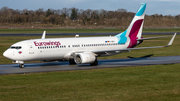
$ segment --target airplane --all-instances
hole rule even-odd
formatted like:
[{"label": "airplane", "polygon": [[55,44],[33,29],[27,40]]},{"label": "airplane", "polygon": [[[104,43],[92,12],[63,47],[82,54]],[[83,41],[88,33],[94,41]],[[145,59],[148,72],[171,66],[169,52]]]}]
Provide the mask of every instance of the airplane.
[{"label": "airplane", "polygon": [[46,32],[45,30],[41,38],[42,39],[34,39],[22,41],[18,42],[14,44],[8,49],[3,53],[3,56],[13,61],[13,63],[18,63],[20,68],[24,68],[24,62],[29,61],[46,61],[44,62],[51,61],[60,61],[65,60],[69,61],[69,65],[76,64],[89,64],[93,66],[98,64],[97,57],[114,55],[126,52],[130,52],[130,50],[144,49],[157,48],[161,48],[170,46],[173,42],[176,35],[176,32],[173,36],[167,45],[163,46],[145,47],[134,48],[143,42],[143,40],[147,40],[157,38],[161,38],[165,36],[158,37],[144,38],[140,36],[142,36],[142,32],[144,20],[145,15],[146,3],[142,3],[140,7],[129,26],[125,31],[114,36],[98,37],[86,37],[64,38],[45,38]]}]

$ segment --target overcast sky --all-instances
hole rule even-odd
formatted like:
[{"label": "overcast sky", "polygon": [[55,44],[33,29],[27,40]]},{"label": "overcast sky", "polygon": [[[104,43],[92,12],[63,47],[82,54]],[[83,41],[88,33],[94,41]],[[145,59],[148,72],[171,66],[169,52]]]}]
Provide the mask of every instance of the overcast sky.
[{"label": "overcast sky", "polygon": [[112,10],[114,11],[121,8],[125,9],[129,12],[136,12],[138,9],[141,3],[147,3],[146,14],[149,15],[157,14],[168,15],[179,15],[180,13],[180,0],[0,0],[0,8],[5,7],[9,7],[9,8],[22,10],[24,9],[33,10],[37,10],[40,8],[44,8],[42,9],[46,10],[49,8],[57,10],[58,9],[66,8],[70,8],[74,7],[80,9],[85,9],[83,10],[89,9],[98,10],[102,9],[107,10]]}]

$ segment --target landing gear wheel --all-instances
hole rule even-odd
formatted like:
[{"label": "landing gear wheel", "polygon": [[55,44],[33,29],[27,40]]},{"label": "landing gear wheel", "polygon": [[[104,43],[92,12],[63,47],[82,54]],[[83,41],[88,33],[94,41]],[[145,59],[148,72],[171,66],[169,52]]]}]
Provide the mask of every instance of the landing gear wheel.
[{"label": "landing gear wheel", "polygon": [[73,60],[75,59],[69,59],[69,64],[71,65],[75,65],[77,63]]},{"label": "landing gear wheel", "polygon": [[89,65],[94,66],[98,65],[98,63],[97,59],[92,63]]},{"label": "landing gear wheel", "polygon": [[20,69],[21,68],[24,68],[24,64],[19,64]]}]

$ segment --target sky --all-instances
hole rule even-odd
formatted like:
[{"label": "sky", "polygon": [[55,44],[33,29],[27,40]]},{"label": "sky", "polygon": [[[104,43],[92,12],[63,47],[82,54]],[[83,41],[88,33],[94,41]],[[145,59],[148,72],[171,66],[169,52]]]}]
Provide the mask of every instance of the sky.
[{"label": "sky", "polygon": [[173,15],[171,16],[179,15],[180,13],[180,0],[0,0],[0,8],[5,7],[7,7],[13,9],[17,9],[21,10],[25,9],[32,10],[39,10],[37,9],[42,8],[45,10],[50,9],[54,9],[56,10],[64,8],[70,8],[74,7],[76,8],[85,10],[88,9],[98,10],[103,9],[109,11],[114,11],[121,8],[125,9],[129,12],[137,12],[138,8],[139,8],[141,3],[147,3],[146,12],[147,15],[159,14],[166,15]]}]

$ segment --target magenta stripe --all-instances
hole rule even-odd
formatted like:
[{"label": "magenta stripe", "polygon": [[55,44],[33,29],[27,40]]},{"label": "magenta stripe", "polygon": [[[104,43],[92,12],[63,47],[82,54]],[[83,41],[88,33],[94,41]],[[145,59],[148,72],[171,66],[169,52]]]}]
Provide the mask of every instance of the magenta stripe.
[{"label": "magenta stripe", "polygon": [[143,21],[143,19],[139,19],[141,20],[138,20],[134,23],[129,35],[129,37],[136,37],[138,33],[140,28]]},{"label": "magenta stripe", "polygon": [[139,19],[141,20],[137,20],[133,25],[129,35],[130,39],[130,43],[128,47],[128,48],[132,48],[133,47],[137,44],[137,40],[135,39],[137,39],[137,35],[139,31],[143,21],[143,19]]}]

